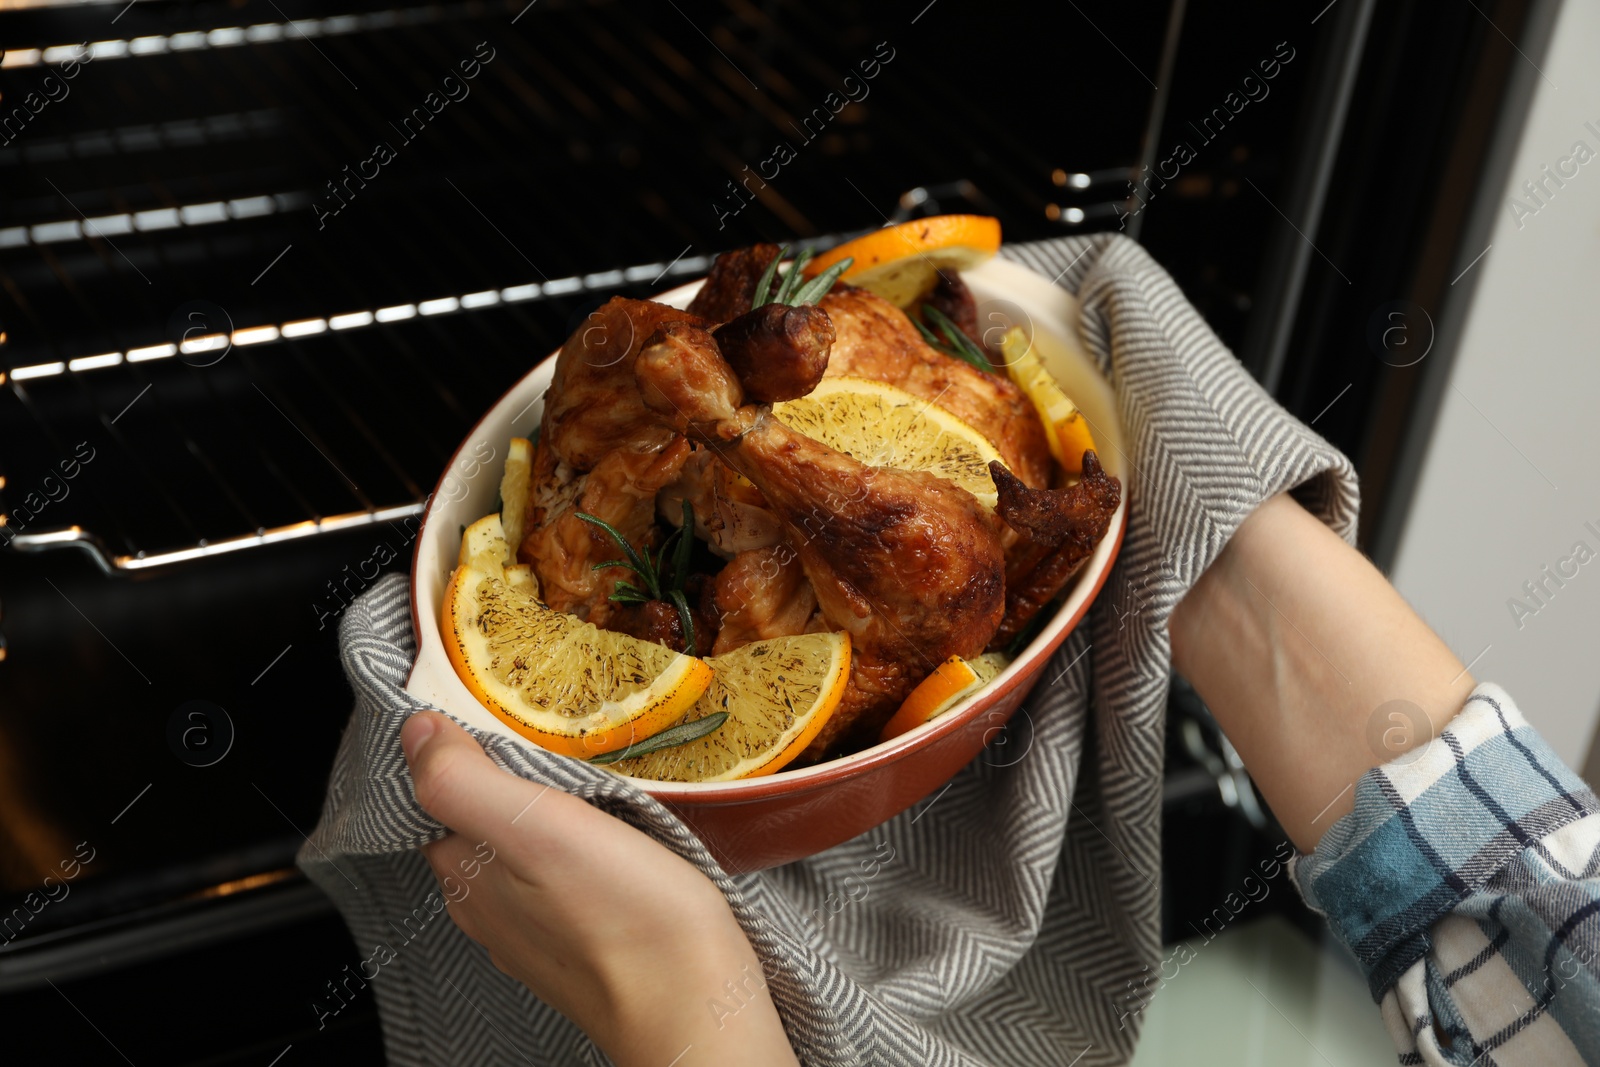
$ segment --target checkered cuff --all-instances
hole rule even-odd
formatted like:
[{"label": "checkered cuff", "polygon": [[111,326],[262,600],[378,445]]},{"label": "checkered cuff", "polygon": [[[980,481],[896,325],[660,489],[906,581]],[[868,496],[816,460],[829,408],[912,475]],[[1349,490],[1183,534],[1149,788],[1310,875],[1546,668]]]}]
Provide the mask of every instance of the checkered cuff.
[{"label": "checkered cuff", "polygon": [[1355,787],[1355,809],[1332,826],[1311,855],[1298,857],[1293,866],[1294,878],[1308,904],[1323,915],[1366,972],[1375,1001],[1429,950],[1432,926],[1540,839],[1592,812],[1595,797],[1578,776],[1566,767],[1522,716],[1503,689],[1487,683],[1477,687],[1464,708],[1434,742],[1364,774]]}]

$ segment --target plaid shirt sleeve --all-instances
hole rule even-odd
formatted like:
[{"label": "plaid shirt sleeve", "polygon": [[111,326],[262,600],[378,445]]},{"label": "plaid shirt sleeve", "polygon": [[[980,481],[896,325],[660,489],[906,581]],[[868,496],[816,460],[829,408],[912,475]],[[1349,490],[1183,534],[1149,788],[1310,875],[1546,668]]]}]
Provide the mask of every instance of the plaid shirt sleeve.
[{"label": "plaid shirt sleeve", "polygon": [[1579,777],[1559,760],[1499,687],[1487,683],[1476,688],[1464,709],[1435,741],[1363,776],[1356,785],[1354,810],[1327,831],[1315,852],[1294,863],[1294,878],[1308,904],[1324,916],[1365,972],[1403,1064],[1528,1065],[1600,1064],[1600,802]]}]

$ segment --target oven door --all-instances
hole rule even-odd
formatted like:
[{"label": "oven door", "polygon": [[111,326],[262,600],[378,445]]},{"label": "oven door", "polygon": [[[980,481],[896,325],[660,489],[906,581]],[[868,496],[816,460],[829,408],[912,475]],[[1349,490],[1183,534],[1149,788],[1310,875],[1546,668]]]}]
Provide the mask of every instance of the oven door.
[{"label": "oven door", "polygon": [[[319,1029],[309,1006],[357,955],[325,902],[291,865],[314,820],[350,700],[335,648],[342,611],[381,574],[406,566],[421,502],[457,441],[496,397],[609,296],[648,294],[702,273],[715,252],[763,238],[825,246],[888,221],[957,210],[1000,216],[1008,240],[1122,230],[1143,239],[1228,342],[1244,349],[1262,316],[1298,315],[1304,300],[1275,286],[1285,211],[1306,228],[1297,189],[1328,164],[1295,130],[1356,86],[1338,77],[1356,57],[1399,55],[1362,28],[1374,5],[1348,2],[1311,21],[1269,3],[1163,2],[1010,11],[961,2],[404,4],[237,3],[12,5],[0,14],[0,186],[0,810],[0,996],[59,1057],[101,1059],[108,1043],[134,1061],[266,1062],[292,1044],[372,1060],[378,1046],[370,997]],[[1176,701],[1168,760],[1168,869],[1205,872],[1168,883],[1169,937],[1272,838],[1246,781],[1192,699]],[[1213,111],[1270,59],[1271,88],[1222,120]],[[1197,150],[1177,175],[1167,165],[1179,140]],[[170,1020],[170,988],[184,989],[185,1026]]]}]

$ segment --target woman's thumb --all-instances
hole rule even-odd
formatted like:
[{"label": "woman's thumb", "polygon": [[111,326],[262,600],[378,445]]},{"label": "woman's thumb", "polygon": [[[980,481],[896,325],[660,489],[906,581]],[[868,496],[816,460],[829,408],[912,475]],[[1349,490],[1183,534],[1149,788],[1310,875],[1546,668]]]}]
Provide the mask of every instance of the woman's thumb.
[{"label": "woman's thumb", "polygon": [[521,813],[549,787],[520,779],[497,767],[470,735],[440,712],[424,711],[413,714],[401,728],[401,744],[411,769],[416,799],[423,809],[452,830],[475,839],[501,840]]}]

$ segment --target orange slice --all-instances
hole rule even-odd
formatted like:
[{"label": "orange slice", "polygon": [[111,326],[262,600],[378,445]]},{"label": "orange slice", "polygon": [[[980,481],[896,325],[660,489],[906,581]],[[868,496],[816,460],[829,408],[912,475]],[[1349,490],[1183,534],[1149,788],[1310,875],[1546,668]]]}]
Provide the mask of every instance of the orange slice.
[{"label": "orange slice", "polygon": [[991,681],[1009,664],[1011,658],[1002,653],[987,653],[970,661],[953,655],[925,678],[908,696],[880,733],[880,743],[916,728],[948,711],[960,701]]},{"label": "orange slice", "polygon": [[842,631],[778,638],[749,644],[709,660],[715,671],[711,685],[682,721],[687,722],[724,710],[730,718],[704,738],[635,758],[615,761],[608,768],[630,776],[661,781],[716,782],[768,775],[784,768],[808,746],[841,702],[849,677],[851,647],[848,634]]},{"label": "orange slice", "polygon": [[705,661],[645,640],[600,629],[569,614],[552,610],[537,599],[538,588],[529,568],[513,565],[498,513],[478,520],[464,532],[459,564],[445,590],[442,627],[447,654],[460,679],[481,703],[520,735],[553,752],[584,758],[620,749],[664,730],[691,708],[712,682],[712,669]]},{"label": "orange slice", "polygon": [[845,282],[869,290],[902,308],[909,308],[928,294],[937,282],[937,271],[970,269],[992,257],[1000,247],[1000,225],[996,218],[972,215],[943,215],[887,226],[829,250],[808,262],[803,274],[812,277],[848,256],[855,261],[841,277]]},{"label": "orange slice", "polygon": [[939,406],[888,384],[871,379],[841,376],[824,378],[809,395],[773,405],[773,415],[790,428],[870,466],[928,472],[967,490],[992,510],[998,498],[988,463],[1003,457],[980,432]]}]

